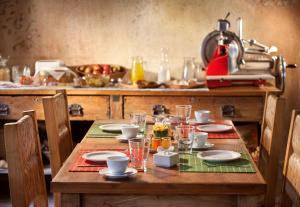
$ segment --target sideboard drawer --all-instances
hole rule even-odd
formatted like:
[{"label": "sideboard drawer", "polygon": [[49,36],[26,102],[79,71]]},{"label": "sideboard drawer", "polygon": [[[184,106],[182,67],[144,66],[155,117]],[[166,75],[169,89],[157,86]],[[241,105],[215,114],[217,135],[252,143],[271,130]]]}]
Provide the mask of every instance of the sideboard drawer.
[{"label": "sideboard drawer", "polygon": [[[256,121],[260,122],[262,118],[264,103],[264,97],[181,97],[151,96],[124,96],[124,113],[125,119],[129,118],[129,114],[138,110],[147,112],[149,114],[153,114],[153,105],[162,105],[166,108],[168,113],[172,114],[176,113],[175,105],[186,104],[192,105],[192,111],[197,110],[204,109],[212,111],[212,119],[230,119],[234,121]],[[194,118],[193,111],[192,113],[192,118]]]},{"label": "sideboard drawer", "polygon": [[[69,106],[73,104],[76,104],[81,107],[81,113],[70,113],[70,120],[86,120],[105,119],[109,119],[109,96],[68,96],[68,102]],[[15,120],[20,118],[23,111],[28,110],[35,110],[37,115],[37,120],[44,120],[44,115],[42,101],[43,96],[0,96],[0,107],[8,108],[7,112],[6,110],[1,111],[0,119],[15,119]]]},{"label": "sideboard drawer", "polygon": [[69,109],[72,104],[77,104],[81,106],[82,108],[83,115],[77,115],[79,116],[73,115],[70,111],[70,119],[73,120],[90,120],[92,121],[102,119],[109,119],[109,114],[110,108],[109,110],[110,105],[110,101],[109,96],[68,96],[68,101]]}]

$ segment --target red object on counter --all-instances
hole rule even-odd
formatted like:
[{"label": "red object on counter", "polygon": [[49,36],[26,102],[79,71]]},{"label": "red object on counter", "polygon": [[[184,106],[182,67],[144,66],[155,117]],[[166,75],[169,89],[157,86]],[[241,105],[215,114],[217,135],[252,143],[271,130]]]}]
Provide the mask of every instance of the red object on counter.
[{"label": "red object on counter", "polygon": [[111,70],[110,65],[106,64],[102,66],[103,68],[103,73],[101,74],[106,75],[110,75],[111,74]]},{"label": "red object on counter", "polygon": [[228,75],[228,46],[226,45],[219,45],[215,51],[215,52],[207,67],[206,75]]}]

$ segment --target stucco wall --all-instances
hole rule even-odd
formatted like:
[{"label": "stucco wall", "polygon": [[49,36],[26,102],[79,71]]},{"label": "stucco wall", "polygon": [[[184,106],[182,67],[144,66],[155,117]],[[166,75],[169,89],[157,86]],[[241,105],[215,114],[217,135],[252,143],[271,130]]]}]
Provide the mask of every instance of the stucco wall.
[{"label": "stucco wall", "polygon": [[[84,0],[0,0],[0,54],[11,56],[11,64],[29,65],[33,66],[35,61],[39,59],[62,59],[68,65],[95,63],[114,63],[130,67],[131,57],[135,55],[142,55],[147,62],[147,70],[153,72],[157,71],[160,59],[160,47],[169,47],[169,57],[172,68],[171,72],[173,76],[180,76],[184,56],[196,56],[200,62],[200,48],[202,40],[206,34],[214,29],[218,18],[223,18],[227,12],[231,12],[230,18],[232,25],[232,31],[236,29],[235,21],[237,17],[242,17],[244,21],[244,38],[254,38],[268,45],[276,45],[283,56],[291,63],[300,63],[300,26],[300,1],[296,0]],[[298,86],[298,78],[293,85]]]}]

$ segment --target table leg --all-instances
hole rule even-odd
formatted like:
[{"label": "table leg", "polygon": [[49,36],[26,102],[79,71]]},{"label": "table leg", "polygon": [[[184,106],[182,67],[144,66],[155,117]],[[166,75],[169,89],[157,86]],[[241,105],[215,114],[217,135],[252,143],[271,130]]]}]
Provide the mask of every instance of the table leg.
[{"label": "table leg", "polygon": [[80,207],[80,194],[74,194],[62,193],[61,196],[61,207]]}]

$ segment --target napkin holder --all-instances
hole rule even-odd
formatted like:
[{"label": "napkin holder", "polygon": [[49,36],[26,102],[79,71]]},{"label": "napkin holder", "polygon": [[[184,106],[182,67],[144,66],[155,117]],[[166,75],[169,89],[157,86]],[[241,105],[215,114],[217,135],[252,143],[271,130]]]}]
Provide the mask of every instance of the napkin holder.
[{"label": "napkin holder", "polygon": [[178,153],[174,152],[159,152],[153,155],[154,164],[157,166],[162,167],[166,167],[168,168],[174,166],[178,163],[179,157]]}]

